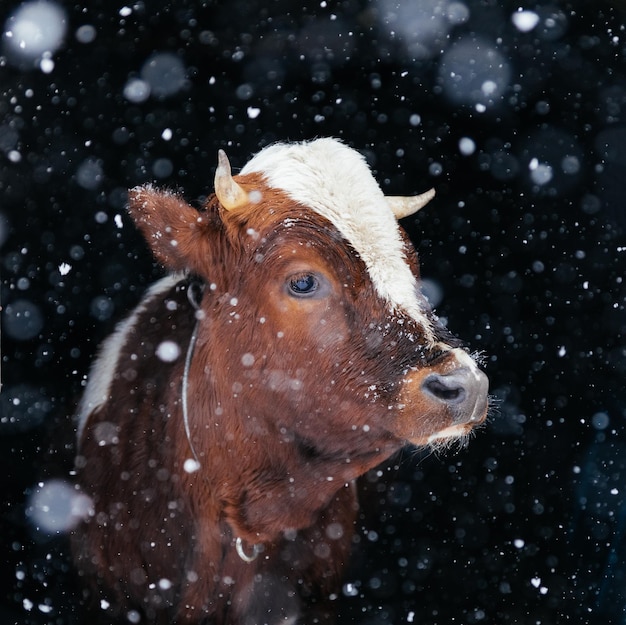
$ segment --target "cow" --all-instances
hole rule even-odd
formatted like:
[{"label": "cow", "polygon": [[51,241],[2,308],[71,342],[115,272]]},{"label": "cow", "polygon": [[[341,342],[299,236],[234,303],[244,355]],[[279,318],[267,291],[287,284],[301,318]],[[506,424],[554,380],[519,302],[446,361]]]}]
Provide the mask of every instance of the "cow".
[{"label": "cow", "polygon": [[129,215],[168,274],[149,289],[139,304],[104,343],[93,366],[78,411],[78,450],[75,463],[78,485],[91,499],[91,510],[72,536],[74,558],[101,615],[124,622],[236,625],[330,622],[351,547],[357,508],[354,480],[408,444],[438,448],[465,441],[474,428],[485,421],[488,410],[488,381],[475,360],[437,319],[421,291],[417,254],[398,222],[431,200],[434,190],[412,197],[385,197],[362,155],[335,138],[322,138],[303,143],[278,143],[261,150],[234,176],[224,151],[219,151],[213,192],[198,210],[175,193],[144,186],[129,191]]}]

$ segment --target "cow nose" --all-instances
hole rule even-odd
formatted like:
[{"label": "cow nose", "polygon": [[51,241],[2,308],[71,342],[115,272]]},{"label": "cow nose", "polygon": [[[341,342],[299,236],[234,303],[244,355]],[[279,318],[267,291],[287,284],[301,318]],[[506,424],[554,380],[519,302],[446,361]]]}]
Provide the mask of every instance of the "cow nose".
[{"label": "cow nose", "polygon": [[422,381],[422,391],[432,398],[444,404],[450,409],[455,424],[482,420],[487,408],[488,398],[488,377],[477,368],[461,367],[445,374],[431,373]]}]

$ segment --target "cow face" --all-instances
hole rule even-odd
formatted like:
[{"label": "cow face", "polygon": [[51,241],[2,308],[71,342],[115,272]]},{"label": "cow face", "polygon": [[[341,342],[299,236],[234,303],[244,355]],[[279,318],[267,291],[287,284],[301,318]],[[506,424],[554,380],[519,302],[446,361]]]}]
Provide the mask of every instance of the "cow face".
[{"label": "cow face", "polygon": [[216,175],[216,193],[200,213],[175,196],[144,188],[132,192],[130,211],[156,255],[170,269],[191,271],[206,280],[200,344],[206,346],[206,355],[198,354],[199,367],[218,390],[213,395],[232,397],[237,412],[244,417],[250,442],[268,433],[284,442],[300,444],[304,453],[351,459],[361,472],[407,441],[420,445],[435,445],[462,438],[486,418],[488,380],[465,351],[458,348],[439,324],[419,290],[417,259],[394,215],[392,203],[384,197],[361,158],[352,150],[333,140],[319,140],[306,145],[269,147],[252,160],[235,180],[223,156]]}]

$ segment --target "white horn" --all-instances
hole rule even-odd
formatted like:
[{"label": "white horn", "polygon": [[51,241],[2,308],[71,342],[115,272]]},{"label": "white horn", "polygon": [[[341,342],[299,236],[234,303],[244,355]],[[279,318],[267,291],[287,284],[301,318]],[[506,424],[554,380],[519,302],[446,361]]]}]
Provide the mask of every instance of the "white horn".
[{"label": "white horn", "polygon": [[415,213],[425,206],[435,195],[435,189],[431,189],[419,195],[406,197],[402,196],[386,196],[386,199],[395,216],[398,220],[411,215]]},{"label": "white horn", "polygon": [[232,178],[231,167],[226,153],[221,148],[218,152],[218,166],[215,173],[214,186],[216,195],[223,208],[229,211],[248,203],[249,200],[247,192]]}]

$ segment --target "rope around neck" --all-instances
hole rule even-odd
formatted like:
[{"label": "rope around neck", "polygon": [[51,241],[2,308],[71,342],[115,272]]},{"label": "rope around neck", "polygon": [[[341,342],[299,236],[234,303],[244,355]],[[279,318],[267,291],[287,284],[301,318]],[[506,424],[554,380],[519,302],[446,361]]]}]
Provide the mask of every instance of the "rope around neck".
[{"label": "rope around neck", "polygon": [[[192,442],[189,422],[188,401],[188,384],[191,362],[197,340],[200,318],[199,314],[202,291],[202,286],[196,282],[190,282],[188,286],[187,293],[188,300],[195,310],[196,320],[189,343],[186,355],[182,381],[181,397],[182,405],[183,421],[186,435],[191,452],[195,461],[194,470],[198,470],[201,466],[199,459]],[[200,293],[196,292],[200,288]]]},{"label": "rope around neck", "polygon": [[189,423],[187,395],[188,397],[188,382],[191,360],[196,344],[199,321],[196,321],[188,347],[182,381],[182,407],[184,427],[189,446],[196,464],[195,463],[194,469],[196,470],[200,468],[201,464],[192,442]]},{"label": "rope around neck", "polygon": [[[188,385],[191,362],[195,349],[201,316],[200,315],[200,303],[202,292],[202,286],[197,282],[190,282],[188,287],[187,294],[189,301],[195,310],[196,321],[192,333],[187,350],[186,355],[182,380],[181,396],[183,419],[186,437],[195,462],[193,469],[194,471],[200,469],[201,465],[192,441],[189,422],[188,399]],[[253,550],[251,555],[246,554],[243,547],[243,542],[241,538],[237,536],[235,544],[236,551],[239,556],[245,563],[252,563],[263,549],[262,545],[253,544],[252,548]],[[199,294],[197,289],[200,289]]]}]

